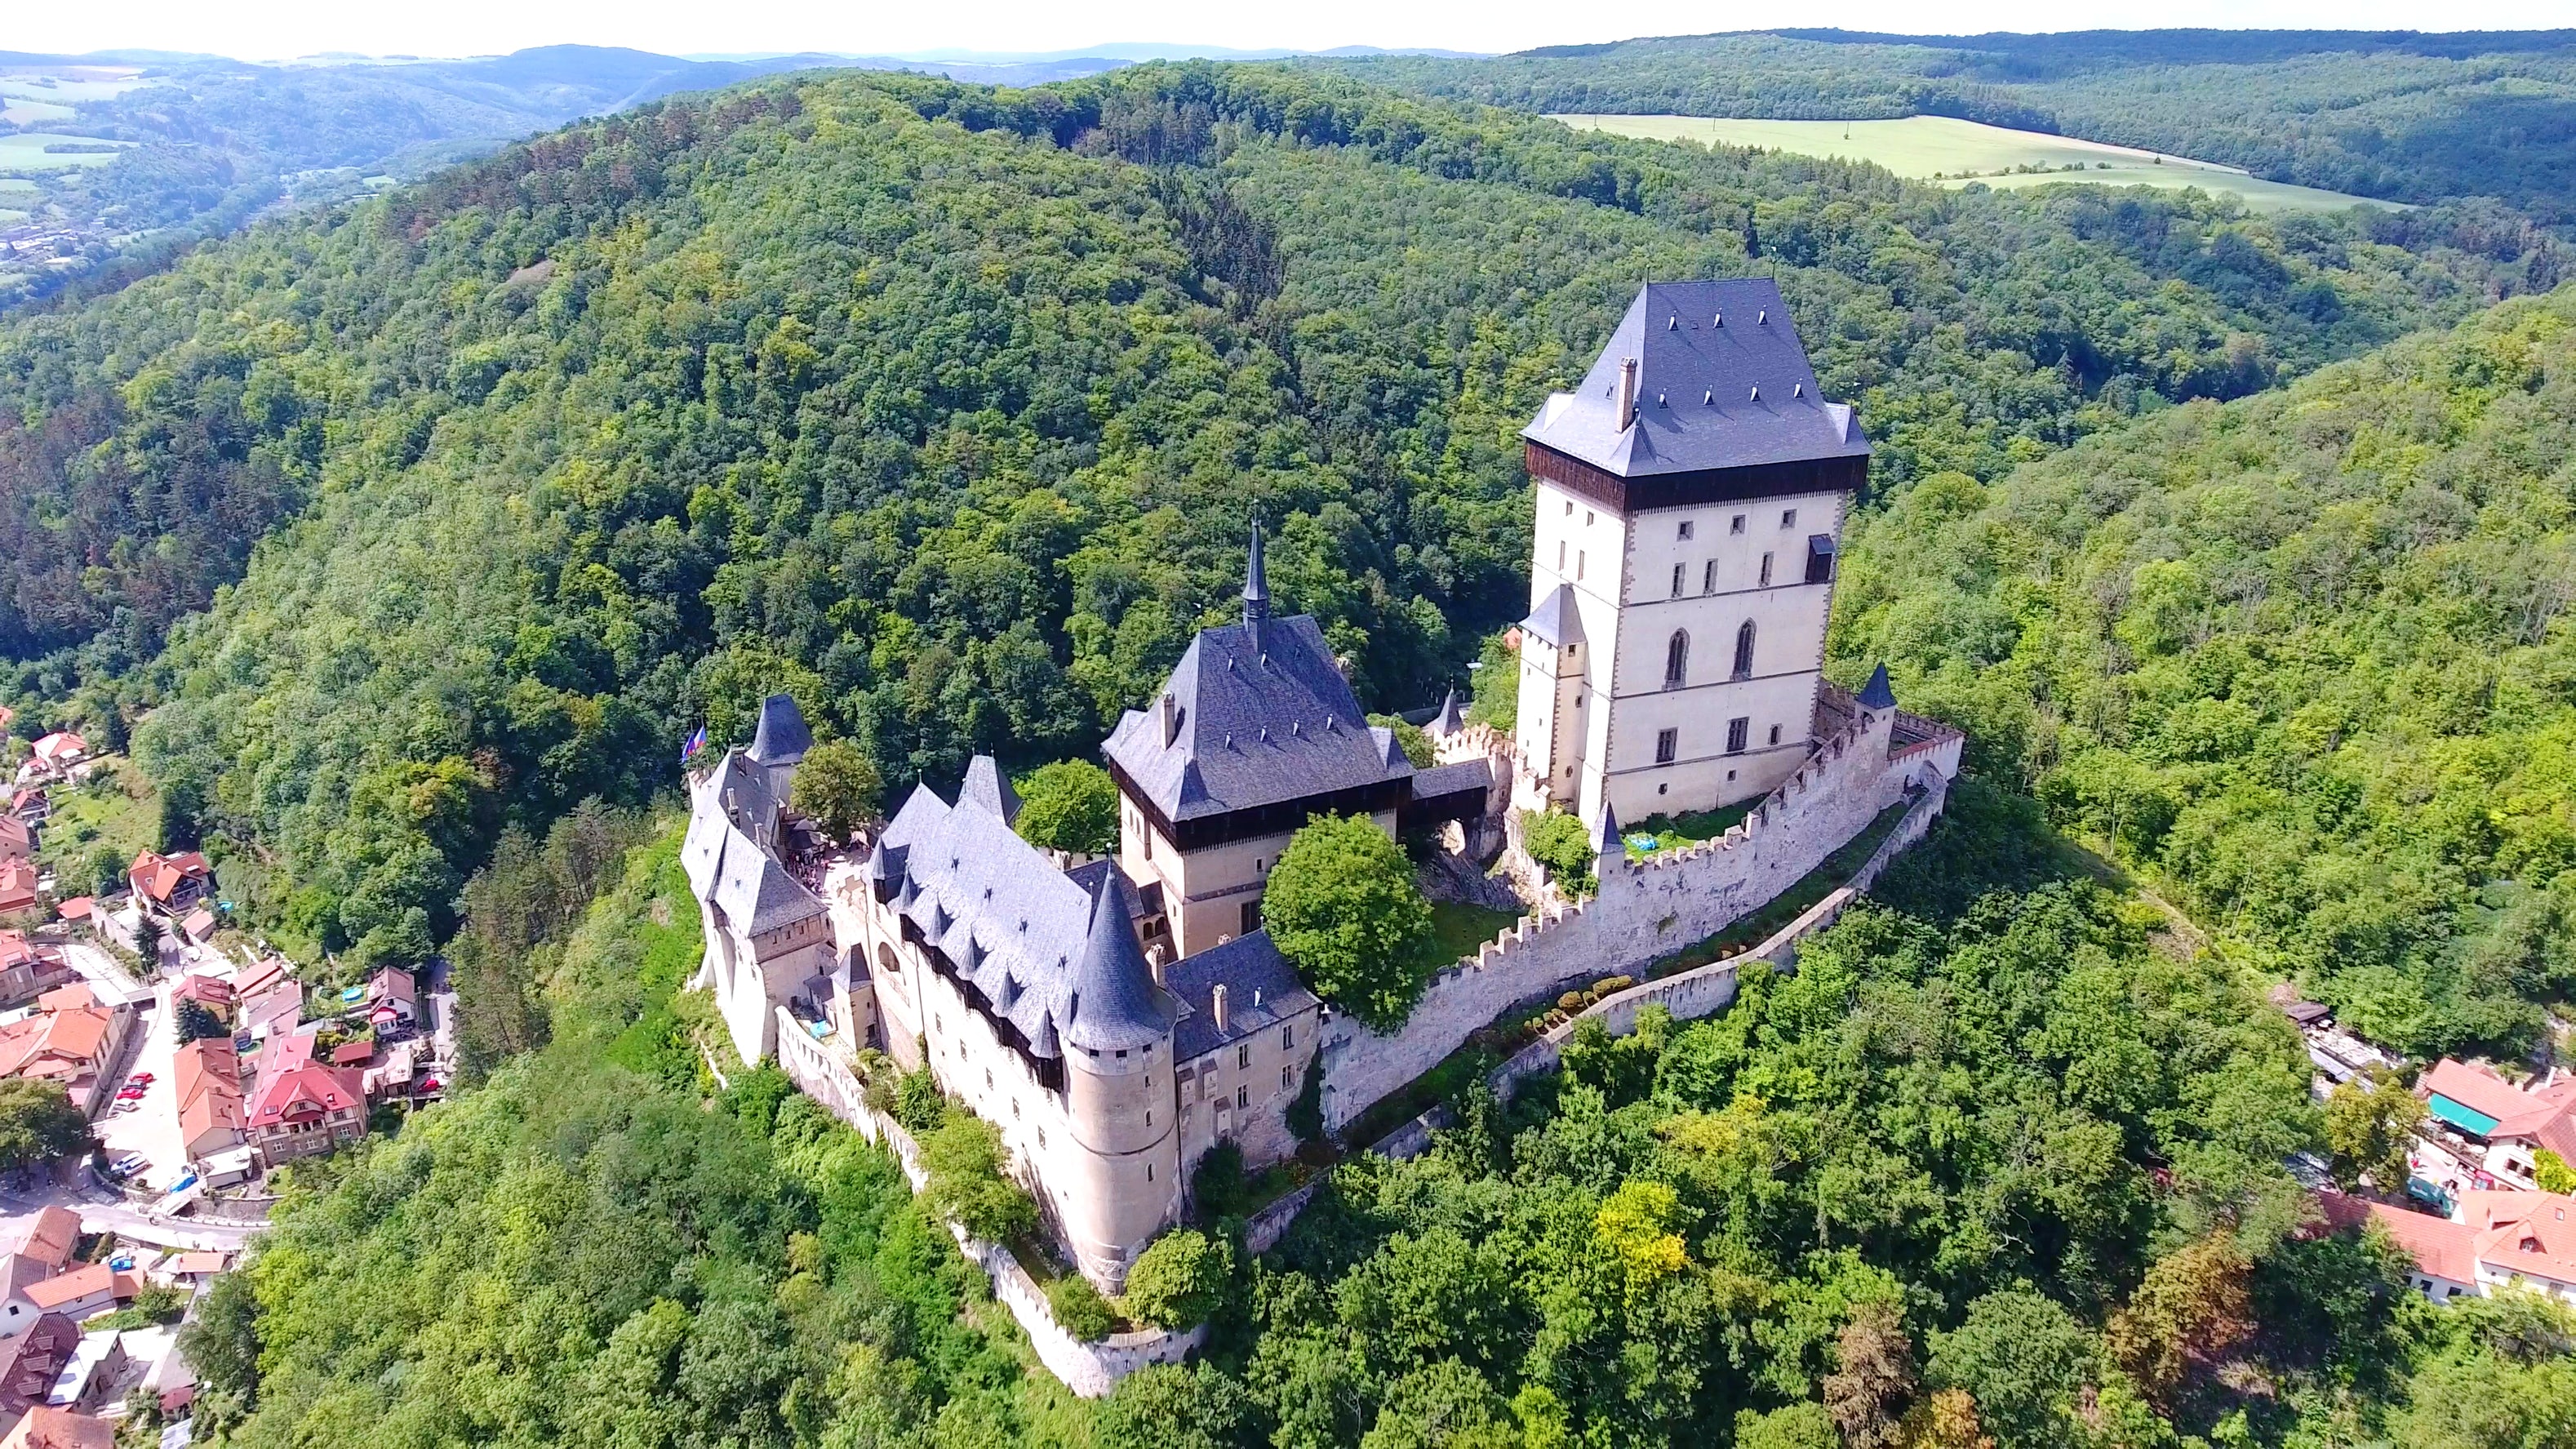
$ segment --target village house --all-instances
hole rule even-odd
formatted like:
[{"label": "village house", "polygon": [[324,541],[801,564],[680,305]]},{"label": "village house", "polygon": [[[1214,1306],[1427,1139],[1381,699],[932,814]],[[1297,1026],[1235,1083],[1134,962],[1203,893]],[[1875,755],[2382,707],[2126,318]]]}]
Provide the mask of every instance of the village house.
[{"label": "village house", "polygon": [[74,1261],[82,1234],[82,1222],[77,1212],[59,1205],[47,1205],[34,1215],[15,1250],[17,1254],[42,1265],[48,1273],[59,1273]]},{"label": "village house", "polygon": [[410,1029],[417,1021],[418,1009],[416,979],[413,972],[399,967],[387,966],[378,969],[370,978],[367,989],[368,1021],[380,1031],[398,1031]]},{"label": "village house", "polygon": [[189,851],[167,856],[148,850],[139,853],[126,874],[136,903],[151,914],[166,921],[183,922],[212,896],[214,884],[211,868],[201,852]]},{"label": "village house", "polygon": [[179,1048],[174,1058],[174,1085],[182,1149],[189,1163],[202,1168],[212,1159],[243,1145],[249,1115],[234,1043],[229,1036],[200,1039]]},{"label": "village house", "polygon": [[0,1027],[0,1078],[14,1077],[61,1083],[75,1106],[94,1117],[113,1094],[116,1083],[105,1078],[120,1058],[134,1014],[130,1006],[101,1004],[89,986],[75,981],[42,994],[30,1016]]},{"label": "village house", "polygon": [[2377,1222],[2414,1261],[2413,1287],[2436,1303],[2464,1294],[2490,1296],[2510,1288],[2530,1289],[2576,1304],[2576,1198],[2528,1190],[2472,1190],[2460,1195],[2453,1217],[2445,1218],[2384,1203],[2329,1196],[2329,1219],[2342,1223]]},{"label": "village house", "polygon": [[29,759],[20,766],[15,783],[22,787],[40,782],[73,778],[90,758],[88,742],[76,733],[57,731],[35,740]]},{"label": "village house", "polygon": [[0,814],[0,860],[26,861],[32,859],[37,844],[36,833],[31,825],[14,814]]},{"label": "village house", "polygon": [[0,860],[0,916],[34,912],[40,901],[39,875],[32,862],[22,859]]},{"label": "village house", "polygon": [[14,789],[9,800],[9,815],[29,826],[40,826],[50,817],[51,805],[49,793],[43,786],[27,786]]},{"label": "village house", "polygon": [[12,930],[0,930],[0,1007],[14,1007],[62,983],[72,972],[67,960],[53,947],[32,940],[24,933]]},{"label": "village house", "polygon": [[2576,1166],[2576,1074],[2561,1068],[2525,1087],[2515,1085],[2485,1064],[2471,1064],[2445,1058],[2424,1074],[2416,1089],[2431,1120],[2457,1139],[2455,1156],[2464,1156],[2496,1182],[2522,1189],[2536,1188],[2536,1152],[2545,1149]]},{"label": "village house", "polygon": [[116,1425],[107,1419],[48,1405],[35,1405],[0,1440],[0,1449],[115,1449]]},{"label": "village house", "polygon": [[85,1333],[60,1372],[48,1394],[48,1406],[77,1414],[100,1408],[114,1401],[119,1386],[127,1376],[131,1360],[124,1347],[122,1332],[102,1330]]},{"label": "village house", "polygon": [[64,1364],[68,1362],[82,1337],[78,1324],[61,1314],[44,1314],[26,1318],[0,1338],[0,1423],[14,1429],[33,1410],[43,1405]]},{"label": "village house", "polygon": [[104,1263],[80,1265],[58,1275],[40,1278],[17,1289],[12,1301],[24,1300],[37,1314],[60,1313],[77,1323],[115,1308],[121,1300],[131,1299],[139,1286],[130,1274],[121,1274]]},{"label": "village house", "polygon": [[323,1065],[313,1060],[314,1035],[273,1035],[262,1050],[256,1086],[251,1095],[244,1135],[262,1169],[270,1169],[299,1158],[325,1154],[367,1134],[366,1105],[358,1070]]}]

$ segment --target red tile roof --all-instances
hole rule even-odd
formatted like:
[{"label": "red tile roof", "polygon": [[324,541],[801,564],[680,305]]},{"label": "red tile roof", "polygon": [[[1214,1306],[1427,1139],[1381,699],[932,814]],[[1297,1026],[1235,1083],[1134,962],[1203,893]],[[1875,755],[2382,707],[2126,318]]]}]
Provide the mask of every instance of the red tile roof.
[{"label": "red tile roof", "polygon": [[94,899],[84,896],[61,901],[57,907],[57,916],[66,922],[85,921],[91,918],[95,909]]},{"label": "red tile roof", "polygon": [[31,1222],[17,1252],[59,1270],[74,1256],[82,1230],[81,1219],[77,1213],[58,1205],[49,1205],[39,1211]]},{"label": "red tile roof", "polygon": [[11,1432],[9,1443],[17,1449],[115,1449],[115,1427],[107,1420],[46,1405],[30,1407],[26,1418]]},{"label": "red tile roof", "polygon": [[2475,1233],[2477,1261],[2493,1270],[2549,1279],[2556,1283],[2576,1285],[2576,1200],[2559,1194],[2527,1191],[2472,1191],[2462,1194],[2460,1208],[2466,1227]]},{"label": "red tile roof", "polygon": [[146,849],[138,854],[128,871],[129,884],[138,892],[159,903],[168,904],[181,884],[189,878],[209,874],[210,868],[201,853],[186,852],[166,857]]},{"label": "red tile roof", "polygon": [[255,1129],[276,1127],[284,1123],[330,1112],[358,1108],[362,1103],[358,1072],[307,1064],[289,1067],[263,1079],[249,1123]]},{"label": "red tile roof", "polygon": [[48,1311],[101,1294],[114,1295],[118,1287],[117,1275],[107,1264],[100,1263],[85,1265],[71,1271],[27,1285],[20,1293],[41,1311]]},{"label": "red tile roof", "polygon": [[51,763],[86,754],[89,748],[83,736],[66,731],[57,731],[34,741],[33,752],[36,758]]},{"label": "red tile roof", "polygon": [[31,863],[23,860],[0,861],[0,912],[22,910],[32,907],[37,899],[36,883],[37,873]]},{"label": "red tile roof", "polygon": [[2407,1252],[2425,1273],[2461,1284],[2476,1283],[2476,1233],[2465,1224],[2372,1201],[2366,1205],[2369,1219],[2382,1225],[2398,1246]]}]

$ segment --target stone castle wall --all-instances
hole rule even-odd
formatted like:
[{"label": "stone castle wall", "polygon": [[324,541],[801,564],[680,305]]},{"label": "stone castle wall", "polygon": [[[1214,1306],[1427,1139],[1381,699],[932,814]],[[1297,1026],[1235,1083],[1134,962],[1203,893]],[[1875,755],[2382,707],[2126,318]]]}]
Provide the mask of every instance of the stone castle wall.
[{"label": "stone castle wall", "polygon": [[[1056,1322],[1042,1290],[1005,1246],[972,1237],[954,1223],[948,1225],[963,1255],[987,1273],[995,1296],[1022,1326],[1042,1364],[1078,1395],[1097,1398],[1110,1392],[1120,1379],[1151,1363],[1178,1364],[1205,1342],[1205,1325],[1183,1332],[1153,1330],[1116,1334],[1093,1344],[1078,1340]],[[857,1075],[829,1049],[813,1040],[782,1006],[776,1016],[780,1067],[795,1085],[869,1140],[894,1152],[916,1193],[927,1183],[917,1144],[901,1126],[866,1105]]]},{"label": "stone castle wall", "polygon": [[1514,1007],[1613,975],[1637,974],[1650,963],[1709,937],[1787,890],[1899,800],[1924,770],[1945,781],[1957,771],[1962,737],[1937,726],[1924,726],[1930,737],[1891,751],[1888,738],[1899,716],[1855,711],[1848,727],[1821,743],[1807,762],[1723,838],[1633,862],[1609,861],[1594,895],[1569,903],[1554,899],[1466,958],[1438,972],[1403,1028],[1383,1036],[1346,1017],[1327,1024],[1320,1048],[1325,1070],[1323,1108],[1326,1130],[1338,1133],[1372,1105],[1429,1071],[1481,1028]]}]

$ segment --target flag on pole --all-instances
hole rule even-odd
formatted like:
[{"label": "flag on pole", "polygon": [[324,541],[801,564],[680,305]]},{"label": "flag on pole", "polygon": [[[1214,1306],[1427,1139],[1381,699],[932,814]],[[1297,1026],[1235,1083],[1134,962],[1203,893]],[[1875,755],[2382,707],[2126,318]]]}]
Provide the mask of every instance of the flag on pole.
[{"label": "flag on pole", "polygon": [[696,754],[705,748],[707,743],[707,728],[702,724],[685,740],[681,758],[684,764]]}]

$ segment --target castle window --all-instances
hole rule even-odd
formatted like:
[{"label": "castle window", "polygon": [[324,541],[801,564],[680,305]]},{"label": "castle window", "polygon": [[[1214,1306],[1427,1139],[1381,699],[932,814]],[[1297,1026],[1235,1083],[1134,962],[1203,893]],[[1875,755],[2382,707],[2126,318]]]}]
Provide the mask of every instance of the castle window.
[{"label": "castle window", "polygon": [[1677,539],[1688,541],[1693,537],[1693,521],[1685,520],[1678,523]]},{"label": "castle window", "polygon": [[1153,1166],[1150,1162],[1146,1164],[1145,1176],[1148,1182],[1154,1181]]},{"label": "castle window", "polygon": [[1667,728],[1659,731],[1656,741],[1656,764],[1669,764],[1675,760],[1677,753],[1677,728]]},{"label": "castle window", "polygon": [[1777,746],[1781,742],[1782,726],[1775,724],[1769,727],[1768,743],[1773,746]]},{"label": "castle window", "polygon": [[1686,565],[1677,562],[1673,567],[1671,583],[1671,597],[1677,598],[1681,597],[1684,587]]},{"label": "castle window", "polygon": [[1796,527],[1797,511],[1793,508],[1782,511],[1781,526],[1784,530]]},{"label": "castle window", "polygon": [[1570,517],[1574,510],[1574,503],[1569,499],[1564,504],[1564,511],[1565,515]]},{"label": "castle window", "polygon": [[1284,1065],[1281,1070],[1281,1089],[1285,1091],[1290,1090],[1292,1083],[1292,1069]]},{"label": "castle window", "polygon": [[1293,1049],[1293,1026],[1282,1026],[1281,1045],[1283,1051]]},{"label": "castle window", "polygon": [[1769,587],[1772,581],[1774,554],[1767,551],[1761,557],[1758,583],[1759,587]]},{"label": "castle window", "polygon": [[1732,674],[1735,679],[1749,678],[1753,671],[1753,658],[1755,635],[1755,624],[1748,619],[1741,626],[1737,634]]},{"label": "castle window", "polygon": [[1046,1137],[1042,1127],[1036,1131],[1036,1139],[1039,1146],[1044,1149],[1046,1143]]},{"label": "castle window", "polygon": [[1747,746],[1749,730],[1749,717],[1738,717],[1728,721],[1727,746],[1727,753],[1734,754],[1743,752]]},{"label": "castle window", "polygon": [[1560,540],[1557,568],[1558,572],[1562,573],[1566,567],[1568,545],[1564,540]]},{"label": "castle window", "polygon": [[1686,631],[1677,630],[1669,637],[1663,687],[1667,689],[1679,688],[1685,682],[1689,642]]},{"label": "castle window", "polygon": [[1829,583],[1834,575],[1836,548],[1834,538],[1821,534],[1810,536],[1805,582],[1810,584]]},{"label": "castle window", "polygon": [[1584,527],[1589,528],[1594,525],[1595,515],[1591,510],[1586,510],[1584,516]]},{"label": "castle window", "polygon": [[1153,1117],[1151,1109],[1149,1108],[1145,1111],[1144,1118],[1144,1125],[1149,1127],[1152,1125]]},{"label": "castle window", "polygon": [[1237,1086],[1234,1106],[1239,1110],[1248,1109],[1248,1087]]},{"label": "castle window", "polygon": [[1716,592],[1717,559],[1709,559],[1704,566],[1702,584],[1702,593],[1707,594]]},{"label": "castle window", "polygon": [[1016,1121],[1021,1115],[1021,1105],[1018,1099],[1014,1098],[1011,1103],[1012,1116]]},{"label": "castle window", "polygon": [[1125,1060],[1130,1053],[1124,1049],[1118,1049],[1115,1054],[1117,1060]]},{"label": "castle window", "polygon": [[1246,935],[1261,929],[1261,908],[1259,900],[1244,903],[1241,908],[1239,934]]},{"label": "castle window", "polygon": [[985,1084],[989,1091],[994,1085],[994,1081],[992,1073],[989,1068],[984,1071]]},{"label": "castle window", "polygon": [[1576,551],[1576,568],[1575,577],[1577,581],[1584,580],[1586,567],[1586,554],[1582,551]]},{"label": "castle window", "polygon": [[1249,1069],[1249,1043],[1239,1044],[1238,1053],[1238,1069]]},{"label": "castle window", "polygon": [[1746,532],[1747,520],[1747,515],[1733,515],[1730,521],[1730,535],[1741,535]]}]

